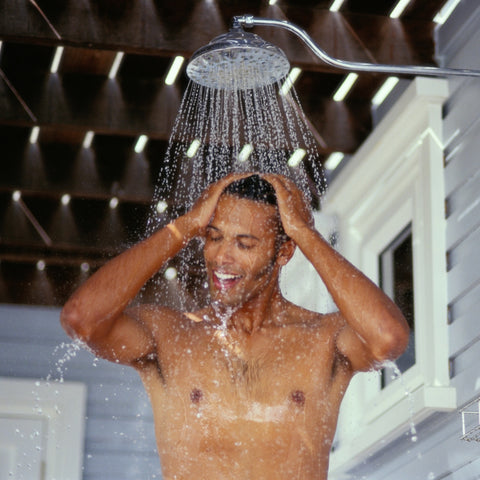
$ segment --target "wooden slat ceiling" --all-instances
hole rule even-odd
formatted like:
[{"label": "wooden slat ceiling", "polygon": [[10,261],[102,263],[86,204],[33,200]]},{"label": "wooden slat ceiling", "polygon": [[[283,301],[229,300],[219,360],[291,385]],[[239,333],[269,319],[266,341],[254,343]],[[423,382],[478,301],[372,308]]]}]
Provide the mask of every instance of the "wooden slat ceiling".
[{"label": "wooden slat ceiling", "polygon": [[[287,19],[305,29],[320,46],[332,56],[347,60],[392,64],[434,65],[433,19],[446,0],[412,0],[400,19],[389,19],[395,0],[346,0],[338,13],[328,11],[331,1],[279,0],[276,5],[269,5],[267,0],[97,0],[93,2],[66,0],[0,0],[0,278],[0,302],[61,305],[74,287],[105,260],[142,237],[150,210],[152,196],[177,111],[188,80],[185,74],[170,88],[164,84],[165,76],[174,56],[180,54],[188,58],[194,51],[228,30],[233,16],[247,13],[270,18]],[[301,103],[318,137],[321,163],[333,151],[353,154],[372,130],[371,98],[387,76],[363,73],[344,102],[333,102],[332,95],[346,74],[321,63],[295,36],[280,29],[257,28],[253,31],[283,49],[292,65],[303,68],[296,87]],[[146,150],[140,155],[134,153],[133,145],[141,133],[150,136]],[[118,52],[125,52],[118,74],[112,81],[107,75]],[[65,47],[57,74],[49,73],[57,46]],[[95,132],[89,149],[81,148],[87,131]],[[33,126],[40,127],[38,141],[32,145],[29,139]],[[108,207],[112,195],[119,198],[119,206],[114,211]],[[72,201],[65,207],[60,203],[63,194],[69,194]],[[45,271],[36,270],[38,259],[45,260]],[[21,199],[16,202],[11,198],[14,191],[21,191]],[[79,268],[86,261],[91,267],[88,273]]]}]

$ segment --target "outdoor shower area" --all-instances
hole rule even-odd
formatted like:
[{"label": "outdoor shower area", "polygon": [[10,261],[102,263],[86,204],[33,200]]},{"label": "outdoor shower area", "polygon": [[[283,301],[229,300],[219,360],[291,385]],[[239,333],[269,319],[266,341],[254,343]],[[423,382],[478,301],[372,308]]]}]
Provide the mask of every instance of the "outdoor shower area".
[{"label": "outdoor shower area", "polygon": [[[390,295],[401,308],[412,330],[406,354],[380,371],[356,375],[344,400],[331,456],[329,480],[424,480],[473,480],[480,477],[480,373],[480,326],[478,315],[480,304],[480,115],[480,79],[472,76],[447,76],[393,71],[388,76],[399,78],[390,94],[378,105],[368,104],[368,115],[355,95],[350,104],[325,100],[317,91],[327,89],[328,75],[316,84],[307,74],[294,70],[308,63],[321,70],[312,52],[290,31],[265,22],[254,26],[234,2],[191,2],[189,15],[204,22],[179,20],[185,14],[162,2],[124,3],[122,23],[113,5],[52,7],[43,2],[0,1],[0,281],[0,479],[110,480],[161,479],[150,403],[134,370],[100,360],[67,337],[58,322],[61,306],[74,289],[107,260],[188,210],[206,185],[232,171],[278,172],[295,180],[315,209],[316,228],[348,259]],[[473,0],[438,2],[438,12],[449,3],[453,10],[447,20],[434,26],[434,58],[441,68],[480,70],[480,6]],[[170,262],[141,292],[139,302],[163,301],[174,307],[192,309],[206,298],[203,269],[196,242]],[[335,308],[313,268],[297,253],[282,275],[282,288],[289,300],[315,310],[329,311]],[[342,10],[329,12],[327,3],[298,7],[280,1],[251,6],[256,14],[279,22],[292,19],[310,32],[302,9],[311,8],[334,44],[342,42]],[[170,84],[157,76],[171,63],[166,54],[154,56],[156,41],[176,55],[190,52],[191,63],[179,61],[180,77]],[[222,48],[244,48],[239,61],[216,54],[207,33],[217,29]],[[362,33],[353,1],[345,1],[345,18]],[[241,19],[233,39],[224,34],[223,16]],[[406,53],[394,59],[400,65],[427,63],[424,58]],[[150,15],[168,18],[161,33],[151,31]],[[118,28],[121,23],[139,44],[127,45]],[[92,49],[75,45],[93,30]],[[46,72],[60,45],[58,70]],[[72,27],[74,14],[84,20],[84,32]],[[341,64],[327,74],[349,77]],[[346,58],[352,62],[385,63],[371,58]],[[406,44],[414,29],[406,15]],[[78,77],[74,70],[81,58],[86,70]],[[336,46],[336,53],[356,54]],[[401,24],[388,22],[391,33]],[[242,75],[229,70],[240,64]],[[26,46],[35,35],[34,50]],[[101,50],[106,38],[111,49]]]}]

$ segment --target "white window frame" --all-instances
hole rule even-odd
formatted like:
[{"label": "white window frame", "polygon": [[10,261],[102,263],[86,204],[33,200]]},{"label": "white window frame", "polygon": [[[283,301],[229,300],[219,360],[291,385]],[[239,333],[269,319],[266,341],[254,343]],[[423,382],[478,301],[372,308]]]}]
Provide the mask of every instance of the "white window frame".
[{"label": "white window frame", "polygon": [[444,183],[442,131],[442,106],[448,95],[448,84],[445,80],[417,78],[411,84],[331,185],[323,204],[323,211],[338,218],[339,250],[349,260],[378,284],[378,259],[380,254],[408,224],[412,223],[416,363],[397,380],[381,389],[379,372],[360,374],[354,377],[342,404],[337,435],[336,447],[331,456],[331,478],[348,470],[400,435],[407,433],[412,422],[418,422],[434,412],[456,409],[456,390],[449,384],[445,240]]},{"label": "white window frame", "polygon": [[45,426],[43,438],[38,439],[39,444],[42,448],[43,478],[47,480],[81,480],[83,476],[82,468],[83,462],[86,401],[87,389],[85,384],[77,382],[48,382],[41,380],[0,377],[0,417],[12,418],[41,419]]}]

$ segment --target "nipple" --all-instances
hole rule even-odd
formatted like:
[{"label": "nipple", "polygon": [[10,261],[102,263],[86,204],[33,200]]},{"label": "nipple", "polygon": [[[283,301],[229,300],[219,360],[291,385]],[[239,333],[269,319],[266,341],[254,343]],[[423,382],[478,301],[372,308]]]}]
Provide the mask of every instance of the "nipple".
[{"label": "nipple", "polygon": [[203,392],[199,389],[195,388],[190,392],[190,398],[192,403],[197,404],[200,402],[203,396]]},{"label": "nipple", "polygon": [[296,390],[291,392],[291,398],[294,403],[299,406],[304,406],[305,402],[305,395],[303,391],[299,390]]}]

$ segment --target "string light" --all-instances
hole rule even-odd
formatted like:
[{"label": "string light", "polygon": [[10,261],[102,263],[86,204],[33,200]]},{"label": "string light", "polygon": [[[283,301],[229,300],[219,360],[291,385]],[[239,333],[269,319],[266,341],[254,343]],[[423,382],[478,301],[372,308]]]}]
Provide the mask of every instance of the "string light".
[{"label": "string light", "polygon": [[172,280],[176,278],[178,273],[175,267],[169,267],[165,270],[164,275],[164,277],[168,280]]},{"label": "string light", "polygon": [[398,82],[400,78],[396,77],[389,77],[382,85],[376,93],[372,99],[372,104],[375,106],[379,106],[391,92]]},{"label": "string light", "polygon": [[390,14],[390,18],[399,18],[402,14],[410,2],[412,0],[399,0],[398,2]]},{"label": "string light", "polygon": [[324,166],[327,170],[331,171],[337,168],[337,167],[343,159],[345,155],[341,152],[333,152],[327,159],[324,164]]},{"label": "string light", "polygon": [[297,67],[293,67],[290,71],[285,81],[282,85],[279,92],[281,96],[285,96],[291,89],[302,71],[301,69]]},{"label": "string light", "polygon": [[329,8],[330,11],[335,12],[339,11],[344,2],[344,0],[334,0],[334,1]]},{"label": "string light", "polygon": [[112,197],[109,202],[109,207],[112,209],[118,208],[117,207],[119,203],[119,199],[116,197]]},{"label": "string light", "polygon": [[71,197],[69,194],[63,194],[61,198],[61,201],[62,205],[66,206],[70,203]]},{"label": "string light", "polygon": [[168,207],[168,203],[163,200],[159,200],[156,207],[157,212],[161,214],[165,212]]},{"label": "string light", "polygon": [[117,52],[115,57],[108,75],[108,78],[113,79],[116,77],[124,56],[124,52]]},{"label": "string light", "polygon": [[55,51],[55,52],[50,69],[50,73],[54,74],[58,72],[58,70],[63,54],[64,50],[64,46],[58,46]]},{"label": "string light", "polygon": [[38,260],[36,264],[36,267],[38,271],[44,271],[46,267],[46,264],[44,260]]},{"label": "string light", "polygon": [[187,157],[192,158],[196,155],[201,144],[200,140],[196,139],[194,139],[188,149],[186,153]]},{"label": "string light", "polygon": [[143,151],[148,140],[148,137],[145,135],[140,135],[140,136],[137,141],[135,146],[134,149],[136,153],[140,153]]},{"label": "string light", "polygon": [[301,148],[297,148],[293,153],[289,159],[287,163],[290,167],[294,167],[298,166],[306,154],[306,150],[305,150]]},{"label": "string light", "polygon": [[340,102],[344,100],[358,78],[358,74],[354,73],[349,73],[345,79],[334,94],[333,99],[336,102]]},{"label": "string light", "polygon": [[165,84],[168,85],[173,85],[180,71],[184,61],[185,60],[183,56],[176,56],[165,79]]},{"label": "string light", "polygon": [[238,160],[241,162],[243,162],[247,161],[253,151],[253,146],[250,144],[246,144],[242,149],[239,154],[238,156]]}]

